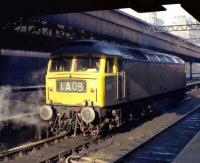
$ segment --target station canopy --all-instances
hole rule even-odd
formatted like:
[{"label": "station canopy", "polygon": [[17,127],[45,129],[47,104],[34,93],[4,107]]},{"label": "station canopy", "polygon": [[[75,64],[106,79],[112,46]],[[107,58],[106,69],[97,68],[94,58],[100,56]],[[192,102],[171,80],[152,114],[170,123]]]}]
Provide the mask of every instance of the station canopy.
[{"label": "station canopy", "polygon": [[1,0],[0,9],[0,21],[2,22],[10,18],[12,18],[22,16],[22,17],[27,16],[45,15],[54,14],[74,12],[79,12],[99,10],[109,10],[123,8],[131,8],[139,12],[146,12],[161,11],[166,9],[161,5],[174,4],[181,4],[182,7],[197,19],[200,21],[200,1],[194,0],[181,0],[183,1],[177,0],[58,0],[14,0],[16,1],[10,0]]}]

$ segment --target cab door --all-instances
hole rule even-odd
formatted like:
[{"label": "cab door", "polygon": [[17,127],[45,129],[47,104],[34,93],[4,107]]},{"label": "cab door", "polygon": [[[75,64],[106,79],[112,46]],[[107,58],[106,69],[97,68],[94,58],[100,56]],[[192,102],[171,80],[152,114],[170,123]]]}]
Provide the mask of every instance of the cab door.
[{"label": "cab door", "polygon": [[106,58],[105,69],[105,106],[108,106],[117,104],[117,97],[116,99],[117,93],[117,73],[116,66],[117,68],[116,63],[116,58],[112,57],[108,57]]},{"label": "cab door", "polygon": [[118,61],[118,65],[117,80],[117,99],[120,100],[124,99],[126,96],[126,75],[124,69],[124,63],[123,59],[120,59],[119,57]]}]

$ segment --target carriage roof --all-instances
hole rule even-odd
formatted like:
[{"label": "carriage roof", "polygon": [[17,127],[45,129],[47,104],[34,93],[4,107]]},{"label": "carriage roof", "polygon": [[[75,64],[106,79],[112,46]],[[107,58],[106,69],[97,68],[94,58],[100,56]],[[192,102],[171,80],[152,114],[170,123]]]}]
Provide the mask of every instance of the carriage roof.
[{"label": "carriage roof", "polygon": [[52,56],[63,55],[81,53],[92,53],[103,54],[109,56],[116,56],[121,57],[127,59],[140,60],[149,61],[160,62],[164,62],[169,63],[167,62],[176,63],[183,63],[185,62],[181,59],[175,56],[164,53],[162,53],[145,49],[139,48],[133,48],[125,46],[117,45],[108,43],[103,41],[89,40],[82,40],[80,41],[73,41],[69,42],[63,47],[56,50]]}]

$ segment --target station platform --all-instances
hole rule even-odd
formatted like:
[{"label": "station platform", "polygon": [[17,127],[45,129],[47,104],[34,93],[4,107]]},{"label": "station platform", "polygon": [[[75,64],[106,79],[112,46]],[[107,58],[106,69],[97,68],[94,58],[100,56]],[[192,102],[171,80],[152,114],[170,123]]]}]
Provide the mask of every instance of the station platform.
[{"label": "station platform", "polygon": [[186,85],[188,86],[198,84],[200,84],[200,79],[196,80],[187,80]]},{"label": "station platform", "polygon": [[176,163],[200,163],[200,131],[185,147],[178,155],[173,162]]},{"label": "station platform", "polygon": [[194,79],[192,80],[188,80],[186,81],[186,85],[187,89],[185,90],[191,91],[189,90],[200,88],[200,79],[196,80],[198,79]]}]

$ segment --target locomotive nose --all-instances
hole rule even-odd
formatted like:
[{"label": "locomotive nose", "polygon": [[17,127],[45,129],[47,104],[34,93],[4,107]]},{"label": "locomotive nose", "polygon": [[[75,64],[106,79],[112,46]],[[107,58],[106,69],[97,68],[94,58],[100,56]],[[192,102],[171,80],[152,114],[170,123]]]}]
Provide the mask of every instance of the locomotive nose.
[{"label": "locomotive nose", "polygon": [[53,111],[51,107],[46,105],[42,105],[44,106],[40,107],[39,112],[39,116],[40,114],[41,119],[46,120],[50,120],[51,119],[53,115]]}]

